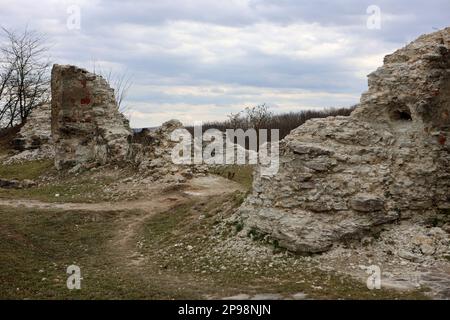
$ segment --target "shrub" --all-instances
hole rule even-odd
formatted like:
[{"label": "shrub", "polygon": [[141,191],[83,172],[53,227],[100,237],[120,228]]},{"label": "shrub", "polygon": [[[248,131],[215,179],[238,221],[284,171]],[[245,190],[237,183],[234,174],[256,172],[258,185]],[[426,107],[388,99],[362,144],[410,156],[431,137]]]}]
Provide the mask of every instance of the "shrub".
[{"label": "shrub", "polygon": [[[250,128],[261,129],[269,129],[269,135],[270,133],[270,129],[279,129],[279,138],[282,139],[290,133],[294,129],[305,123],[307,120],[315,118],[325,118],[331,116],[349,116],[352,111],[356,108],[356,105],[348,108],[329,108],[322,110],[304,110],[296,112],[292,112],[281,114],[274,114],[269,111],[266,103],[252,108],[247,108],[242,112],[235,114],[230,114],[228,117],[229,119],[225,121],[216,121],[204,123],[202,128],[204,132],[209,129],[217,129],[224,132],[227,129],[235,129],[239,128],[246,130]],[[185,128],[193,134],[194,130],[193,126],[188,126]]]}]

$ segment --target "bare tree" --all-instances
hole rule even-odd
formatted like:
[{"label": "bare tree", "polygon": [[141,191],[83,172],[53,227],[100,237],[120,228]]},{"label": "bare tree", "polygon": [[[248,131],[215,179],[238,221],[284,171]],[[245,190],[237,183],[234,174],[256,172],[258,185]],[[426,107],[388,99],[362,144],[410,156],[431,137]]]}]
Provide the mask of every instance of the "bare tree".
[{"label": "bare tree", "polygon": [[124,104],[128,94],[129,90],[132,86],[131,77],[127,73],[119,74],[112,74],[111,72],[107,75],[106,79],[111,85],[114,89],[114,93],[116,102],[120,112],[124,112],[128,110],[128,106]]},{"label": "bare tree", "polygon": [[244,110],[237,113],[232,113],[227,116],[229,120],[225,123],[231,128],[236,129],[240,128],[244,130],[251,128],[257,130],[262,129],[269,124],[270,121],[273,116],[273,112],[269,111],[269,107],[265,104],[261,104],[253,107],[246,107]]},{"label": "bare tree", "polygon": [[11,98],[10,89],[10,83],[12,72],[12,65],[7,64],[2,62],[0,66],[0,102],[4,103],[4,106],[0,105],[0,128],[1,126],[1,120],[4,118],[8,118],[11,111],[11,102],[9,99]]},{"label": "bare tree", "polygon": [[246,120],[245,119],[242,115],[242,111],[241,111],[237,113],[231,113],[226,117],[228,117],[228,121],[230,128],[235,130],[243,127],[245,123]]},{"label": "bare tree", "polygon": [[33,109],[49,100],[49,71],[50,63],[47,55],[48,49],[45,45],[46,39],[40,34],[35,31],[31,31],[27,29],[19,33],[2,27],[2,29],[5,40],[4,44],[0,49],[1,59],[0,86],[1,84],[0,101],[0,126],[7,127],[11,127],[17,124],[21,124],[25,122],[28,116]]},{"label": "bare tree", "polygon": [[97,69],[94,61],[93,69],[93,73],[99,75],[105,79],[110,85],[114,90],[114,94],[116,102],[120,112],[124,112],[128,110],[128,106],[124,105],[129,91],[132,85],[131,76],[127,72],[119,74],[112,71],[111,69],[107,72],[101,69]]},{"label": "bare tree", "polygon": [[[274,114],[270,112],[268,114],[263,112],[264,117],[255,117],[266,120],[268,121],[257,121],[256,124],[261,129],[269,129],[268,138],[270,138],[270,129],[279,129],[279,139],[282,139],[290,133],[294,129],[305,123],[307,120],[317,118],[325,118],[331,116],[349,116],[358,105],[355,105],[347,108],[326,108],[322,110],[301,110],[293,112],[278,114]],[[215,121],[203,123],[203,131],[210,129],[217,129],[223,132],[227,129],[241,129],[246,130],[255,126],[248,123],[248,115],[246,110],[237,113],[228,115],[228,120],[224,121]],[[191,126],[186,127],[192,135],[195,129]],[[257,123],[261,123],[265,122],[263,127]],[[247,110],[251,110],[254,108],[247,108]]]},{"label": "bare tree", "polygon": [[270,120],[273,115],[272,112],[269,111],[269,107],[265,104],[261,104],[254,107],[247,107],[245,110],[247,121],[248,122],[250,127],[253,128],[258,131],[258,130],[262,129],[268,124]]}]

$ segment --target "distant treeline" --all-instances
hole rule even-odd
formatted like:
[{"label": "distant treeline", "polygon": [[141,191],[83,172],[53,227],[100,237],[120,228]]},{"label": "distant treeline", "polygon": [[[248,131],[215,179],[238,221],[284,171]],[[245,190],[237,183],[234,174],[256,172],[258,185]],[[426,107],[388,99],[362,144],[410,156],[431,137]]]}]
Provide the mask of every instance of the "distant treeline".
[{"label": "distant treeline", "polygon": [[[282,139],[290,133],[294,129],[305,123],[307,120],[315,118],[325,118],[331,116],[349,116],[352,111],[356,108],[356,105],[348,108],[329,108],[322,110],[305,110],[280,114],[272,114],[264,104],[250,109],[247,109],[241,113],[228,116],[229,120],[221,121],[205,122],[202,127],[203,131],[210,129],[217,129],[224,132],[227,129],[236,129],[240,128],[245,130],[252,128],[257,130],[262,129],[278,129],[280,139]],[[194,129],[192,125],[185,128],[193,134]]]}]

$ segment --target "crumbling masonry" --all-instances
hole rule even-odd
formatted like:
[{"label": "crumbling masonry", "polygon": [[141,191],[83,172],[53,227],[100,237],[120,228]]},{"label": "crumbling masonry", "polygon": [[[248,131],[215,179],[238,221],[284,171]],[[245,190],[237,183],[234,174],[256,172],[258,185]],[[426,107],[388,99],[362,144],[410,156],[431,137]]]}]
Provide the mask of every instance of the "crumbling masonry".
[{"label": "crumbling masonry", "polygon": [[450,143],[449,138],[450,116],[450,27],[441,31],[421,37],[407,46],[384,58],[384,66],[369,75],[369,91],[362,95],[360,106],[348,117],[334,117],[310,120],[295,130],[280,143],[280,170],[274,177],[263,177],[257,169],[252,193],[240,209],[240,215],[247,229],[267,235],[277,241],[279,245],[299,253],[313,253],[327,251],[333,244],[377,231],[379,226],[408,219],[419,224],[430,220],[448,224],[450,213]]},{"label": "crumbling masonry", "polygon": [[52,136],[55,146],[55,165],[57,169],[65,169],[83,166],[91,164],[120,163],[127,159],[129,143],[132,133],[127,120],[119,111],[114,98],[114,91],[102,77],[75,66],[54,65],[52,71],[51,89],[52,95],[52,118],[51,122]]}]

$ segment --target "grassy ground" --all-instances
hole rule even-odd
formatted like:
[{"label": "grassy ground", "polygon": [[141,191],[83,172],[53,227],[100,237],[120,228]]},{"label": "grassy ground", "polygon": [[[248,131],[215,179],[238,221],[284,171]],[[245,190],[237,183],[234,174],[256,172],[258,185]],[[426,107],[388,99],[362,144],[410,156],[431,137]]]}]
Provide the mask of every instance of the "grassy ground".
[{"label": "grassy ground", "polygon": [[[94,176],[88,172],[76,176],[72,174],[64,173],[58,173],[54,168],[53,161],[46,160],[44,161],[30,161],[21,163],[5,165],[0,165],[0,178],[23,180],[27,179],[37,181],[38,185],[34,187],[23,189],[6,189],[0,188],[0,198],[27,199],[39,200],[49,202],[56,202],[60,203],[69,202],[96,202],[110,200],[110,195],[103,190],[111,183],[115,181],[114,177],[98,175]],[[44,176],[50,179],[41,179]]]},{"label": "grassy ground", "polygon": [[[113,224],[113,214],[104,213],[101,215],[72,212],[61,213],[48,211],[40,211],[0,208],[0,232],[2,240],[0,244],[0,290],[2,298],[11,299],[24,299],[28,298],[39,299],[94,297],[107,297],[107,289],[111,280],[101,285],[101,295],[96,287],[106,278],[104,274],[108,259],[102,252],[110,235],[111,224]],[[82,274],[87,280],[82,282],[86,290],[78,291],[69,291],[66,286],[66,268],[74,263],[82,268]]]},{"label": "grassy ground", "polygon": [[239,183],[245,187],[249,190],[251,189],[252,185],[253,178],[252,178],[254,166],[250,165],[225,165],[223,166],[218,166],[213,169],[211,173],[216,174],[223,177]]},{"label": "grassy ground", "polygon": [[[239,228],[234,224],[218,227],[244,199],[242,193],[237,193],[231,198],[208,199],[201,203],[182,205],[169,213],[160,213],[147,222],[143,231],[143,235],[138,241],[142,244],[141,251],[161,272],[180,278],[191,278],[203,295],[214,297],[231,296],[242,293],[250,294],[273,293],[280,294],[287,298],[298,292],[306,293],[309,298],[324,299],[425,299],[424,295],[418,291],[405,293],[389,290],[368,290],[364,284],[345,276],[319,270],[315,264],[308,259],[287,253],[270,256],[257,256],[253,259],[249,259],[250,255],[229,255],[221,249],[221,243],[235,236]],[[269,247],[275,254],[281,250],[272,244],[256,243],[256,246]],[[195,295],[190,298],[201,297]]]},{"label": "grassy ground", "polygon": [[[172,289],[165,287],[163,278],[157,280],[153,274],[146,275],[124,267],[121,263],[125,257],[117,257],[111,247],[111,242],[121,220],[139,212],[112,212],[92,213],[71,211],[65,212],[23,210],[0,208],[0,299],[155,299],[173,296]],[[81,268],[81,290],[68,290],[66,284],[68,275],[66,273],[67,267],[74,264]],[[141,278],[147,279],[144,283]]]},{"label": "grassy ground", "polygon": [[[128,222],[143,215],[140,211],[93,212],[40,210],[0,207],[0,298],[9,299],[185,299],[219,298],[240,294],[277,293],[287,297],[298,292],[306,293],[309,298],[384,299],[392,298],[411,299],[421,299],[425,296],[418,291],[404,293],[396,291],[381,290],[369,291],[364,284],[347,277],[319,270],[315,264],[308,259],[284,253],[274,244],[255,242],[254,247],[263,250],[268,248],[278,254],[274,256],[248,252],[244,250],[244,255],[233,254],[233,247],[229,250],[224,250],[224,243],[232,243],[241,227],[237,224],[224,222],[244,200],[245,194],[237,192],[232,195],[192,200],[166,212],[157,213],[142,222],[129,248],[125,246],[120,251],[116,242],[119,231],[127,229]],[[54,181],[35,188],[19,190],[0,189],[0,197],[33,199],[62,202],[94,202],[102,199],[102,190],[112,181],[111,177],[82,175],[75,177],[56,177]],[[35,162],[0,168],[0,178],[37,179],[44,173],[53,173],[50,164],[45,162]],[[252,168],[231,166],[218,169],[216,173],[238,182],[250,189]],[[80,266],[83,278],[81,290],[69,291],[66,286],[66,268],[73,264]],[[143,261],[136,264],[131,256],[137,252]]]},{"label": "grassy ground", "polygon": [[[17,199],[30,199],[51,202],[63,203],[68,202],[83,202],[90,203],[114,200],[119,200],[125,197],[130,200],[128,196],[124,194],[119,194],[112,197],[110,192],[106,190],[110,184],[117,180],[117,176],[101,175],[100,174],[94,175],[88,172],[82,173],[76,176],[72,174],[62,173],[57,172],[53,166],[53,161],[31,161],[17,164],[5,165],[0,166],[0,179],[34,180],[40,183],[37,186],[25,189],[4,189],[0,188],[0,198]],[[252,180],[253,166],[248,165],[244,166],[231,165],[217,167],[211,172],[236,182],[244,186],[247,190],[251,190]],[[46,175],[50,180],[41,180],[40,178]]]},{"label": "grassy ground", "polygon": [[[300,258],[288,256],[275,260],[262,257],[251,263],[238,257],[218,256],[212,257],[213,249],[219,242],[233,235],[235,228],[232,224],[227,232],[212,232],[225,217],[223,211],[219,211],[223,205],[227,211],[242,202],[241,194],[236,194],[230,199],[217,199],[185,204],[167,212],[158,214],[146,221],[136,238],[136,248],[145,258],[144,263],[130,266],[128,257],[119,254],[112,242],[118,229],[123,228],[122,222],[140,212],[105,212],[99,213],[71,211],[62,213],[54,211],[0,208],[0,298],[7,299],[197,299],[208,297],[222,297],[243,293],[279,293],[286,296],[299,292],[307,293],[310,298],[425,298],[420,292],[404,293],[393,291],[370,291],[362,284],[351,279],[318,270],[313,264],[305,262]],[[80,266],[82,275],[82,289],[70,291],[66,286],[66,267],[73,264]]]},{"label": "grassy ground", "polygon": [[53,161],[31,161],[18,164],[0,165],[0,178],[9,179],[14,179],[21,180],[28,179],[33,180],[39,178],[43,174],[49,172],[53,167]]},{"label": "grassy ground", "polygon": [[47,202],[67,203],[68,202],[81,202],[90,203],[110,200],[107,194],[103,192],[103,188],[107,185],[110,180],[106,179],[102,179],[101,181],[96,181],[89,179],[80,179],[76,181],[67,180],[65,181],[59,181],[55,183],[50,183],[42,184],[38,186],[25,189],[0,189],[0,198],[27,199],[39,200]]}]

